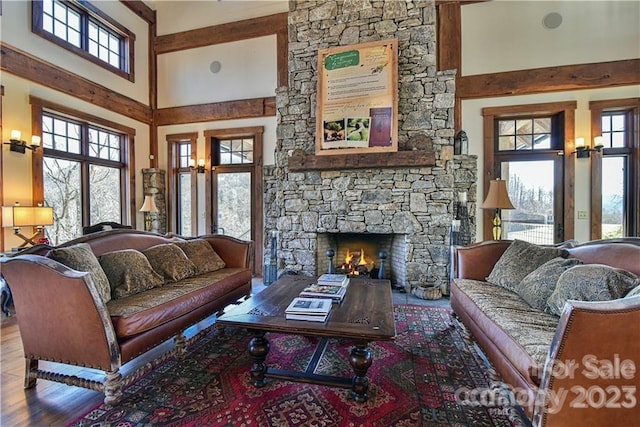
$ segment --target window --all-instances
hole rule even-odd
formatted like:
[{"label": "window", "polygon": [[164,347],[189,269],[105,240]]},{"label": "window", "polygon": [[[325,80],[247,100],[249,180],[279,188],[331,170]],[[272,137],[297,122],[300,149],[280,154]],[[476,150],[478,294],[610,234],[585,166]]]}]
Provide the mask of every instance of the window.
[{"label": "window", "polygon": [[135,207],[129,201],[136,184],[129,174],[134,165],[132,155],[134,130],[52,103],[31,97],[33,119],[39,121],[35,127],[40,130],[43,151],[32,160],[43,166],[35,168],[35,181],[42,182],[40,194],[34,194],[34,199],[41,199],[54,210],[54,224],[46,229],[49,240],[56,245],[82,235],[83,227],[106,221],[128,224],[135,215]]},{"label": "window", "polygon": [[87,2],[54,0],[40,0],[32,2],[32,31],[41,36],[123,77],[133,81],[133,47],[135,38],[133,34]]},{"label": "window", "polygon": [[[573,103],[556,103],[525,106],[486,108],[483,112],[485,119],[485,129],[490,129],[492,133],[485,148],[485,167],[489,174],[484,182],[484,192],[488,192],[489,180],[499,178],[507,181],[508,193],[515,210],[501,210],[502,228],[502,238],[523,240],[538,244],[551,244],[573,237],[573,226],[567,213],[573,204],[565,202],[566,189],[569,181],[573,179],[573,164],[567,165],[565,157],[565,137],[568,129],[573,127]],[[483,239],[492,239],[492,218],[495,212],[484,213]]]},{"label": "window", "polygon": [[169,167],[169,189],[168,193],[172,198],[168,206],[171,225],[170,229],[183,236],[194,236],[198,235],[197,218],[197,176],[194,172],[192,166],[196,163],[195,156],[195,150],[197,139],[197,133],[167,135],[167,144],[169,151],[168,158],[171,159]]},{"label": "window", "polygon": [[637,236],[639,228],[638,208],[639,198],[638,168],[640,161],[638,157],[639,146],[638,135],[638,107],[639,99],[624,99],[622,100],[596,101],[589,103],[592,114],[592,136],[602,136],[603,149],[601,155],[593,154],[591,162],[592,189],[591,200],[592,220],[591,239]]}]

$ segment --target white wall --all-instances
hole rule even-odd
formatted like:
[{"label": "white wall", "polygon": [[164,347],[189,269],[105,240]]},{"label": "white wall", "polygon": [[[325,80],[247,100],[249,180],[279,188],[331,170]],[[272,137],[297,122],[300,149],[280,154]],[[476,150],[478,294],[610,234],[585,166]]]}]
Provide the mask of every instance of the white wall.
[{"label": "white wall", "polygon": [[[277,84],[276,66],[276,37],[273,35],[230,43],[221,44],[158,55],[158,104],[159,108],[274,96]],[[210,69],[211,63],[217,60],[220,64],[220,71],[214,74]]]},{"label": "white wall", "polygon": [[[523,1],[491,1],[462,6],[462,76],[580,63],[593,63],[635,58],[640,58],[640,2],[616,1],[555,1],[551,2]],[[478,154],[479,176],[477,200],[481,203],[484,193],[482,178],[483,152],[482,140],[483,136],[482,108],[565,101],[577,101],[575,136],[590,140],[590,113],[588,105],[589,101],[640,97],[640,85],[622,87],[615,87],[593,90],[581,90],[530,95],[464,100],[462,104],[462,127],[469,136],[470,154]],[[576,161],[575,214],[575,238],[580,241],[590,240],[590,221],[577,218],[577,211],[590,211],[590,172],[588,162]],[[560,12],[564,22],[555,30],[545,29],[541,23],[548,12]],[[477,239],[482,240],[482,210],[478,209],[476,213],[477,223]]]},{"label": "white wall", "polygon": [[[640,1],[569,1],[495,0],[462,6],[462,75],[470,75],[553,66],[640,58]],[[548,29],[543,26],[543,20],[546,15],[554,12],[562,15],[562,23],[557,29]]]}]

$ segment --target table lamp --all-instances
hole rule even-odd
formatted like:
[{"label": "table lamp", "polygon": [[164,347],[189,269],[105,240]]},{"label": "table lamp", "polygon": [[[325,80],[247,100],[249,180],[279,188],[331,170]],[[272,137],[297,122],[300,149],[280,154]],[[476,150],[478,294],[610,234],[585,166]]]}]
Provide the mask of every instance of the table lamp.
[{"label": "table lamp", "polygon": [[509,197],[506,185],[506,181],[498,179],[495,180],[491,180],[488,193],[481,207],[483,209],[495,209],[495,215],[493,221],[493,240],[501,240],[501,226],[500,209],[515,209]]}]

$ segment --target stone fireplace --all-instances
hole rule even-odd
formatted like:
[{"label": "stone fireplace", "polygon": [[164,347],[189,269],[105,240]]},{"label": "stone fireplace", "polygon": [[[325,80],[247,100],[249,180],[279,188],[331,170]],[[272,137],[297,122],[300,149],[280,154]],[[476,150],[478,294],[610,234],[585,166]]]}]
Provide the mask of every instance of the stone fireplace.
[{"label": "stone fireplace", "polygon": [[[285,272],[312,275],[325,273],[328,265],[326,254],[339,234],[373,236],[390,255],[385,266],[393,283],[408,290],[423,280],[429,266],[446,283],[448,275],[450,244],[449,235],[458,193],[467,192],[469,212],[475,212],[476,156],[453,155],[455,70],[437,71],[435,61],[435,4],[433,0],[395,1],[344,0],[327,2],[323,1],[289,2],[289,86],[277,89],[277,133],[276,164],[264,168],[265,236],[276,236],[277,242],[276,255],[279,275]],[[318,50],[328,46],[347,45],[392,38],[398,38],[398,143],[400,151],[427,151],[433,154],[434,162],[409,166],[389,164],[374,168],[303,169],[290,167],[291,156],[301,155],[312,156],[315,152],[315,98],[317,58]],[[269,247],[265,247],[265,260],[271,255]],[[415,144],[415,140],[428,141],[428,144]],[[472,217],[471,232],[476,235]]]}]

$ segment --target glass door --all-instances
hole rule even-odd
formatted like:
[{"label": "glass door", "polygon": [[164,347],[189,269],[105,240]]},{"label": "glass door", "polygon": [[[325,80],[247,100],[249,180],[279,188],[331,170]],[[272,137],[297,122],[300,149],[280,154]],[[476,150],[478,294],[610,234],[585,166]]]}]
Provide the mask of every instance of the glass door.
[{"label": "glass door", "polygon": [[515,239],[522,240],[537,244],[552,244],[563,240],[564,231],[563,227],[562,202],[562,185],[556,185],[562,182],[561,160],[522,160],[520,161],[505,161],[500,163],[501,178],[507,181],[508,194],[515,209],[511,210],[502,210],[502,238],[511,240]]},{"label": "glass door", "polygon": [[215,183],[214,187],[216,196],[212,199],[215,201],[214,215],[212,223],[213,232],[227,235],[244,240],[252,240],[252,225],[251,221],[252,217],[252,176],[251,172],[225,172],[220,168],[216,168],[213,175]]}]

